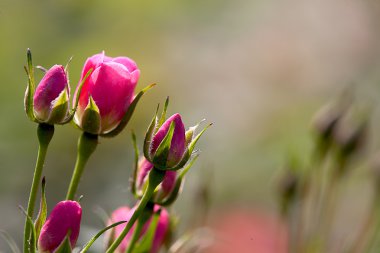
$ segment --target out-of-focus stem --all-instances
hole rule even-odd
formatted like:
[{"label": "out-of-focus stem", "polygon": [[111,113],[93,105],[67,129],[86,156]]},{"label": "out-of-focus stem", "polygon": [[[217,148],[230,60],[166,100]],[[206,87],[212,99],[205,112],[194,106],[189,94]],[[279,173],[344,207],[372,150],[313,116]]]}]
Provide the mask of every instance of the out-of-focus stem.
[{"label": "out-of-focus stem", "polygon": [[[35,202],[39,184],[40,183],[43,169],[47,152],[48,146],[54,134],[54,126],[46,124],[39,124],[37,129],[37,133],[39,144],[38,154],[37,157],[32,184],[29,197],[27,211],[27,215],[32,218],[34,213]],[[25,220],[24,233],[24,253],[28,252],[30,251],[29,246],[30,231],[30,227],[28,225],[27,216]]]},{"label": "out-of-focus stem", "polygon": [[[365,249],[363,252],[371,252],[375,245],[378,241],[378,237],[380,230],[380,200],[378,199],[378,195],[374,197],[376,198],[374,206],[374,208],[372,208],[374,214],[373,216],[373,220],[371,220],[372,224],[369,225],[368,232],[368,237],[369,237],[366,245],[364,245]],[[372,228],[369,226],[372,225]]]},{"label": "out-of-focus stem", "polygon": [[304,181],[300,193],[300,197],[296,207],[298,210],[296,219],[298,224],[295,230],[295,246],[291,252],[301,253],[305,251],[305,247],[307,247],[308,241],[310,239],[307,233],[306,226],[307,223],[313,214],[312,211],[317,210],[318,206],[314,206],[313,210],[307,210],[311,207],[307,204],[313,204],[318,203],[322,190],[318,183],[324,180],[323,173],[322,169],[324,169],[324,163],[326,159],[327,150],[321,150],[321,146],[316,145],[311,157],[311,163],[310,168],[307,172],[304,177]]},{"label": "out-of-focus stem", "polygon": [[129,220],[126,226],[122,232],[119,236],[112,244],[107,250],[106,253],[113,253],[128,233],[136,221],[143,213],[146,206],[151,199],[156,188],[162,181],[164,177],[166,171],[162,171],[155,168],[154,168],[150,171],[149,176],[148,185],[146,190],[142,198],[135,211]]},{"label": "out-of-focus stem", "polygon": [[[350,252],[351,253],[360,253],[365,252],[364,250],[366,246],[367,242],[369,247],[371,247],[372,243],[370,241],[371,232],[374,233],[374,228],[373,226],[377,224],[379,219],[378,214],[380,210],[380,201],[376,198],[379,196],[375,195],[375,198],[372,203],[370,207],[369,213],[368,213],[361,229],[359,232],[357,237]],[[375,235],[372,235],[372,238],[375,238]]]},{"label": "out-of-focus stem", "polygon": [[147,221],[152,217],[154,205],[152,203],[151,206],[148,202],[148,204],[145,208],[145,209],[138,219],[137,222],[136,226],[131,239],[128,245],[127,251],[125,252],[129,253],[132,253],[137,242],[140,237],[141,233],[142,230]]}]

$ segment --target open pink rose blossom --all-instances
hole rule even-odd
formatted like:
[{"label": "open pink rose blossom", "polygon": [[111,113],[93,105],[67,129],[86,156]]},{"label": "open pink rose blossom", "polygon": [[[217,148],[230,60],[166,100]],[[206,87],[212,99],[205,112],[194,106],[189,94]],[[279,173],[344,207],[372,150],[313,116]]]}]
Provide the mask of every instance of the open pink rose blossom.
[{"label": "open pink rose blossom", "polygon": [[[78,108],[75,117],[76,124],[85,131],[94,134],[106,133],[117,127],[130,105],[134,98],[134,90],[139,79],[140,71],[134,61],[126,57],[117,57],[113,58],[106,56],[104,52],[94,55],[87,59],[82,71],[80,83],[82,82],[88,71],[92,69],[91,73],[85,81],[80,94]],[[83,117],[86,109],[91,105],[91,98],[100,116],[100,123],[98,129],[89,129],[85,126],[92,125],[84,121],[89,119]],[[77,88],[74,101],[78,95],[78,88]]]}]

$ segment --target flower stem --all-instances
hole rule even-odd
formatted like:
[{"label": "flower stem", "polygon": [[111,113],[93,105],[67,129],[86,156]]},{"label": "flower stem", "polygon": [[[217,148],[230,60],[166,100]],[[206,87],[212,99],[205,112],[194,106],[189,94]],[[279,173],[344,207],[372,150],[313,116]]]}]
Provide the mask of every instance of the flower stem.
[{"label": "flower stem", "polygon": [[67,200],[74,200],[75,194],[77,190],[78,186],[86,164],[89,158],[96,148],[98,143],[98,135],[94,135],[89,133],[83,132],[83,133],[78,140],[78,143],[77,158],[74,170],[68,190],[66,197]]},{"label": "flower stem", "polygon": [[136,227],[135,228],[130,242],[127,249],[126,253],[132,253],[137,242],[141,234],[141,232],[146,222],[152,217],[154,205],[149,205],[149,202],[140,216],[137,221]]},{"label": "flower stem", "polygon": [[[38,152],[34,173],[32,184],[29,197],[27,211],[27,215],[32,218],[33,217],[36,198],[39,184],[41,180],[41,177],[44,164],[48,147],[49,144],[54,134],[54,126],[42,123],[38,125],[37,131],[37,135],[39,143],[39,147]],[[24,253],[29,252],[29,248],[30,228],[27,221],[27,216],[25,220],[24,233]]]},{"label": "flower stem", "polygon": [[135,222],[143,213],[145,209],[146,206],[151,199],[156,188],[162,181],[164,177],[165,173],[165,171],[160,170],[156,168],[154,168],[150,171],[149,175],[149,179],[147,188],[140,202],[135,211],[122,232],[119,236],[112,244],[105,253],[113,253],[128,233]]}]

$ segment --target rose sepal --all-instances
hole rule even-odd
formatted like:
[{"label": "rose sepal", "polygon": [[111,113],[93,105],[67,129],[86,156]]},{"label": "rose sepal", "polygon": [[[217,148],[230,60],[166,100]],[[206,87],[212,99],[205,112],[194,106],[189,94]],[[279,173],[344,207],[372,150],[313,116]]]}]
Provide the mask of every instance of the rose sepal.
[{"label": "rose sepal", "polygon": [[54,252],[55,253],[71,253],[72,251],[71,245],[70,242],[70,236],[71,232],[69,230],[67,234],[68,235],[66,235],[64,240],[62,242],[57,248]]},{"label": "rose sepal", "polygon": [[92,134],[98,135],[100,131],[101,127],[101,118],[99,109],[92,97],[90,95],[88,103],[84,111],[82,118],[82,127],[84,131],[89,133]]},{"label": "rose sepal", "polygon": [[[78,95],[76,96],[75,103],[72,108],[67,115],[67,117],[60,123],[59,124],[61,125],[66,124],[73,120],[75,113],[78,107],[80,94],[82,89],[83,85],[91,73],[92,73],[93,69],[92,68],[88,70],[88,71],[82,80],[78,88]],[[66,71],[68,65],[66,65],[65,70]],[[68,72],[66,72],[67,77],[68,76]],[[70,60],[71,62],[71,57]],[[69,85],[68,87],[70,87]]]},{"label": "rose sepal", "polygon": [[152,162],[157,169],[163,170],[167,170],[167,162],[173,136],[174,133],[175,123],[173,120],[170,124],[169,130],[168,131],[164,138],[159,145],[153,157]]},{"label": "rose sepal", "polygon": [[181,161],[174,167],[171,169],[169,168],[168,170],[178,170],[184,167],[189,160],[194,150],[196,144],[205,131],[211,126],[214,124],[212,122],[205,127],[203,129],[196,137],[192,139],[190,143],[187,147]]},{"label": "rose sepal", "polygon": [[190,169],[193,165],[199,156],[198,154],[194,156],[187,165],[181,172],[176,180],[176,183],[173,190],[171,192],[166,198],[161,201],[157,200],[153,201],[157,204],[161,206],[168,206],[174,203],[178,196],[181,192],[183,187],[184,179],[185,176]]},{"label": "rose sepal", "polygon": [[32,56],[31,51],[28,47],[27,52],[27,66],[24,66],[24,68],[28,77],[28,83],[24,99],[24,108],[27,115],[30,120],[34,122],[38,122],[37,121],[34,114],[33,107],[33,98],[35,90],[35,89],[34,68],[32,62]]},{"label": "rose sepal", "polygon": [[68,90],[64,89],[54,101],[52,101],[52,108],[49,116],[47,121],[44,123],[51,124],[61,124],[63,123],[68,111],[69,107],[69,97]]},{"label": "rose sepal", "polygon": [[113,137],[117,136],[120,132],[124,131],[123,130],[129,122],[139,101],[144,94],[156,85],[156,83],[154,83],[149,85],[140,91],[135,97],[125,113],[121,121],[117,126],[116,128],[107,133],[100,134],[100,136],[105,137]]},{"label": "rose sepal", "polygon": [[154,116],[149,126],[145,136],[143,149],[144,155],[147,160],[152,163],[152,159],[150,152],[151,143],[154,135],[158,128],[158,121],[157,114],[158,116],[159,105],[158,105]]}]

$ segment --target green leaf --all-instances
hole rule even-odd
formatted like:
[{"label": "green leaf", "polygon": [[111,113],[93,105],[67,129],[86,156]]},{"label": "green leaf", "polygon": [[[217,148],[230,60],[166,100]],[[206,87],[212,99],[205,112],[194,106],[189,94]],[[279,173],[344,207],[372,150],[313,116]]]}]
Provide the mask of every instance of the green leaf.
[{"label": "green leaf", "polygon": [[4,239],[6,243],[9,247],[10,248],[12,253],[19,253],[21,252],[13,238],[5,231],[4,230],[0,230],[0,236]]},{"label": "green leaf", "polygon": [[69,107],[69,100],[68,93],[67,89],[64,89],[57,98],[53,101],[52,102],[52,108],[49,116],[48,123],[53,124],[62,124],[67,115]]},{"label": "green leaf", "polygon": [[101,118],[100,114],[99,109],[92,97],[90,95],[88,104],[85,109],[81,120],[81,126],[84,131],[88,133],[98,135],[101,129]]},{"label": "green leaf", "polygon": [[174,132],[175,124],[173,120],[170,125],[169,129],[163,140],[162,140],[155,153],[153,159],[153,164],[159,169],[166,170],[167,159],[168,157]]},{"label": "green leaf", "polygon": [[124,115],[121,121],[116,128],[109,132],[105,134],[101,134],[102,137],[114,137],[120,133],[125,127],[128,123],[132,116],[137,105],[137,104],[142,96],[148,91],[156,85],[155,83],[146,87],[142,90],[139,92],[130,105],[128,109]]},{"label": "green leaf", "polygon": [[66,234],[65,238],[58,248],[53,252],[55,253],[71,253],[72,251],[70,240],[70,236],[71,232],[70,230],[67,235]]},{"label": "green leaf", "polygon": [[169,98],[168,96],[165,102],[164,108],[161,115],[157,128],[161,127],[164,122],[165,122],[166,118],[166,114],[169,103]]},{"label": "green leaf", "polygon": [[188,146],[182,159],[176,167],[171,170],[177,170],[182,168],[188,161],[189,160],[197,142],[206,130],[211,126],[212,126],[212,123],[211,123],[205,127],[190,143]]},{"label": "green leaf", "polygon": [[119,225],[128,222],[126,221],[119,221],[121,222],[117,222],[111,225],[106,227],[98,232],[89,242],[87,242],[83,249],[79,252],[81,253],[84,253],[88,251],[92,245],[103,233],[112,228]]},{"label": "green leaf", "polygon": [[36,240],[37,242],[36,232],[32,218],[31,218],[23,208],[22,206],[19,206],[20,209],[26,217],[27,219],[27,226],[29,226],[29,231],[31,231],[31,234],[29,240],[29,253],[35,253],[36,251]]},{"label": "green leaf", "polygon": [[68,116],[61,124],[65,124],[71,121],[73,118],[77,109],[79,102],[79,100],[83,85],[92,72],[93,70],[92,68],[88,70],[88,71],[82,80],[77,91],[75,103],[69,113]]},{"label": "green leaf", "polygon": [[160,215],[160,211],[153,213],[153,215],[152,220],[150,224],[148,229],[142,238],[135,246],[133,253],[147,253],[151,250],[154,238],[158,224]]},{"label": "green leaf", "polygon": [[132,129],[131,136],[132,134],[132,139],[134,150],[134,166],[133,175],[131,181],[131,190],[133,195],[138,198],[138,196],[136,192],[136,183],[138,168],[139,152],[136,139],[136,136],[133,130]]},{"label": "green leaf", "polygon": [[144,145],[143,150],[145,158],[150,162],[152,162],[152,158],[150,152],[151,148],[151,144],[156,128],[157,128],[158,120],[157,116],[159,108],[159,106],[158,104],[155,114],[155,116],[153,117],[151,122],[146,133],[144,141]]},{"label": "green leaf", "polygon": [[35,229],[36,233],[36,238],[39,238],[40,232],[42,227],[46,220],[47,216],[47,206],[45,192],[45,187],[46,185],[45,176],[42,180],[42,189],[41,196],[40,207],[38,215],[36,220],[34,224]]}]

